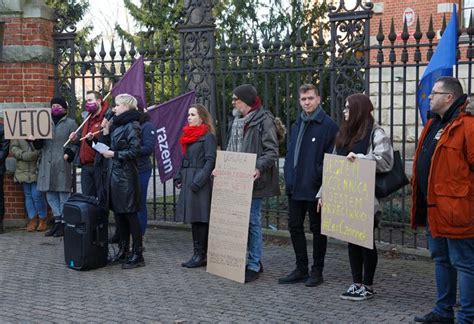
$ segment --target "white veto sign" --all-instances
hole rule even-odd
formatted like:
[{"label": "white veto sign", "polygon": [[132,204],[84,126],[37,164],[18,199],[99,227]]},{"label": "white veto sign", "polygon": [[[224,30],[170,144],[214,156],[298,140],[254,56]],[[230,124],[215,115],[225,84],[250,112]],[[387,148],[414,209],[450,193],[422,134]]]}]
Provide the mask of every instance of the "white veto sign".
[{"label": "white veto sign", "polygon": [[248,231],[253,185],[253,175],[255,171],[256,159],[256,154],[221,151],[217,151],[217,155],[211,205],[207,259],[207,272],[239,282],[244,283],[246,262]]},{"label": "white veto sign", "polygon": [[45,139],[52,138],[51,113],[51,108],[8,108],[4,110],[4,130],[6,139],[27,139],[31,134],[36,139]]},{"label": "white veto sign", "polygon": [[368,248],[373,250],[374,203],[375,195],[375,161],[361,159],[357,159],[353,162],[348,161],[346,157],[329,154],[325,154],[324,161],[322,190],[322,215],[321,228],[322,234]]}]

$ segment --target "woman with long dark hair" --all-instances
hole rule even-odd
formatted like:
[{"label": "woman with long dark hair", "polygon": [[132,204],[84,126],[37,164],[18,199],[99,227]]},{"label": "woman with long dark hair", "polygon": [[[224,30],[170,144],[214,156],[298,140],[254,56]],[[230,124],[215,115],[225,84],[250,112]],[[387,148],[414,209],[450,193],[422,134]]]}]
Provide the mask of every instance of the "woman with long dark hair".
[{"label": "woman with long dark hair", "polygon": [[[376,172],[386,172],[392,169],[393,163],[393,149],[390,142],[390,138],[386,135],[384,131],[375,121],[372,115],[374,109],[369,97],[364,94],[354,94],[347,98],[343,111],[344,119],[340,129],[336,137],[335,144],[334,154],[346,156],[347,160],[353,162],[357,159],[361,159],[372,160],[376,162]],[[373,297],[374,293],[372,286],[378,259],[377,249],[374,241],[373,250],[350,243],[348,243],[348,251],[353,281],[348,290],[339,296],[343,299],[357,301],[369,299]],[[377,198],[375,198],[374,219],[374,225],[378,227],[377,220],[381,213],[380,206]]]},{"label": "woman with long dark hair", "polygon": [[200,104],[192,104],[188,111],[188,125],[183,128],[183,132],[180,142],[182,146],[184,155],[181,167],[174,179],[174,183],[176,187],[181,189],[177,209],[177,215],[186,223],[191,223],[194,249],[194,253],[189,261],[182,263],[182,267],[193,268],[205,266],[207,262],[208,227],[209,223],[212,188],[212,183],[211,174],[215,166],[217,145],[216,140],[212,117],[204,106]]}]

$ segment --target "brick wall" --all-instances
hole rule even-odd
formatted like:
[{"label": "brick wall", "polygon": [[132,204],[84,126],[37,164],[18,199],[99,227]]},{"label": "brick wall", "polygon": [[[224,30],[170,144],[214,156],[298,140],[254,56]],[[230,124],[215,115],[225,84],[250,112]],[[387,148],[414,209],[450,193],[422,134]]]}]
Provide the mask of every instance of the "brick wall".
[{"label": "brick wall", "polygon": [[[379,45],[376,36],[378,34],[380,23],[382,24],[382,29],[385,36],[383,46],[389,46],[391,43],[388,38],[390,32],[392,17],[394,22],[395,32],[398,36],[395,45],[404,45],[400,35],[403,31],[403,26],[404,20],[403,16],[405,8],[412,8],[415,14],[415,19],[412,25],[408,26],[408,30],[410,37],[407,44],[416,44],[413,34],[416,29],[416,19],[419,18],[420,24],[420,29],[423,35],[420,41],[421,44],[429,43],[426,34],[429,28],[430,17],[432,16],[433,20],[433,30],[437,33],[433,41],[435,44],[439,41],[437,32],[441,30],[443,22],[443,17],[446,16],[446,23],[448,23],[451,16],[451,10],[445,5],[447,12],[438,12],[438,5],[456,3],[459,11],[460,5],[459,1],[453,0],[443,0],[439,1],[431,0],[418,1],[412,0],[408,1],[386,0],[383,1],[377,0],[374,3],[375,13],[371,21],[370,28],[372,37],[370,46]],[[422,58],[422,62],[427,63],[427,47],[421,47]],[[414,48],[408,48],[409,63],[414,63]],[[377,64],[376,56],[378,51],[372,50],[370,54],[372,64]],[[401,63],[400,60],[402,49],[396,49],[396,63]],[[383,4],[383,11],[377,14],[377,4]],[[384,64],[389,64],[388,54],[384,54]],[[461,55],[465,58],[465,49],[461,49]],[[388,53],[388,49],[383,52]]]},{"label": "brick wall", "polygon": [[[0,12],[0,20],[5,21],[5,28],[3,44],[4,49],[0,66],[0,108],[44,107],[49,105],[49,101],[54,94],[54,68],[52,56],[54,46],[53,37],[53,23],[50,13],[41,1],[31,2],[11,1],[13,5],[20,6],[21,12],[14,8]],[[24,203],[24,198],[21,185],[13,182],[13,174],[10,172],[5,175],[4,185],[6,214],[4,218],[6,226],[17,225],[25,222],[26,218]]]}]

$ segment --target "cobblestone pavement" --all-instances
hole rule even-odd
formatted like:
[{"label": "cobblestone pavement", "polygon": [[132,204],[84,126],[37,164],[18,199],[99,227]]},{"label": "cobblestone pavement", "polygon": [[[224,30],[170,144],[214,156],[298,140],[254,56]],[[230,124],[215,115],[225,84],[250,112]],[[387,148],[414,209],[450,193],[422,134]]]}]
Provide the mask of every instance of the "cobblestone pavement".
[{"label": "cobblestone pavement", "polygon": [[45,238],[42,233],[29,233],[19,230],[0,235],[0,322],[129,322],[133,321],[174,323],[193,322],[249,322],[386,323],[411,322],[414,315],[429,313],[435,294],[433,264],[429,261],[421,259],[407,259],[380,254],[375,287],[377,293],[374,299],[362,302],[343,301],[338,297],[347,287],[351,281],[347,252],[344,245],[330,244],[327,252],[324,284],[315,288],[307,288],[304,284],[278,285],[276,280],[293,269],[294,258],[291,246],[265,242],[263,262],[265,271],[257,281],[247,284],[241,284],[208,274],[204,269],[184,269],[179,264],[188,259],[191,253],[191,232],[177,230],[148,228],[145,239],[146,267],[130,270],[123,270],[117,265],[86,272],[75,271],[64,267],[62,239]]}]

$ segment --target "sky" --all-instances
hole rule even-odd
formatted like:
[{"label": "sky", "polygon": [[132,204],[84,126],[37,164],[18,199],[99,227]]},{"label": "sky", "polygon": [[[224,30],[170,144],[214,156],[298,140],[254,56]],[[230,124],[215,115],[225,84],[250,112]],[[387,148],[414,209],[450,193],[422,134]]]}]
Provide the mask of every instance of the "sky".
[{"label": "sky", "polygon": [[[89,11],[78,26],[80,28],[85,25],[93,25],[93,30],[90,37],[101,35],[104,40],[104,43],[110,43],[115,36],[116,45],[119,40],[114,31],[115,24],[117,23],[125,30],[132,32],[132,33],[137,31],[133,18],[128,13],[123,3],[123,0],[89,0]],[[132,2],[138,5],[141,0],[132,0]],[[288,0],[279,0],[284,4],[288,4]],[[266,13],[263,12],[259,14],[264,18]]]},{"label": "sky", "polygon": [[[114,28],[116,23],[117,23],[125,30],[132,32],[137,31],[133,18],[128,13],[124,5],[122,0],[89,0],[89,11],[78,26],[79,27],[86,25],[93,25],[93,30],[90,37],[94,37],[100,35],[104,38],[104,42],[110,43],[113,37],[115,36],[115,43],[119,39],[116,37]],[[139,4],[139,0],[132,0],[133,3]]]}]

